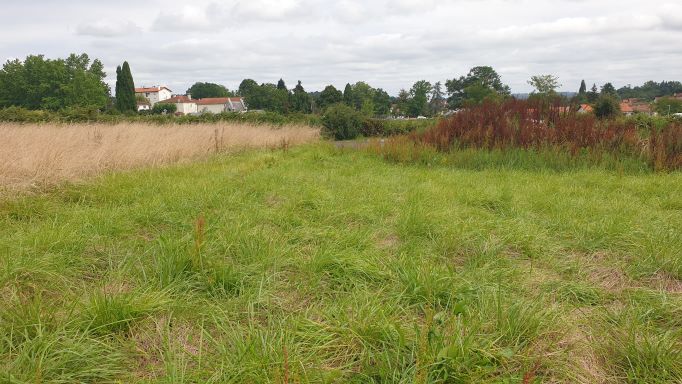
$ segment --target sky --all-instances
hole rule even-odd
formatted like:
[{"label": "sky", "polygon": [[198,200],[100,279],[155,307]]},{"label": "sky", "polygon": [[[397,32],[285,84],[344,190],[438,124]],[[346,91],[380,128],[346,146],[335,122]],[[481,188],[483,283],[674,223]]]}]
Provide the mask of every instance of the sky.
[{"label": "sky", "polygon": [[23,58],[30,54],[43,54],[50,58],[65,57],[70,53],[86,53],[103,61],[111,85],[115,82],[115,68],[125,60],[129,62],[137,86],[167,85],[178,95],[196,81],[215,82],[236,90],[242,79],[251,78],[259,82],[276,82],[281,76],[291,89],[299,79],[308,91],[322,90],[328,83],[342,89],[346,83],[365,81],[394,95],[419,80],[427,80],[433,83],[465,75],[472,66],[491,65],[516,94],[531,91],[527,81],[532,75],[551,74],[558,76],[562,91],[577,91],[583,78],[589,85],[610,82],[617,87],[640,84],[648,80],[682,80],[682,0],[358,0],[128,0],[106,1],[84,0],[33,0],[3,4],[0,18],[0,60]]}]

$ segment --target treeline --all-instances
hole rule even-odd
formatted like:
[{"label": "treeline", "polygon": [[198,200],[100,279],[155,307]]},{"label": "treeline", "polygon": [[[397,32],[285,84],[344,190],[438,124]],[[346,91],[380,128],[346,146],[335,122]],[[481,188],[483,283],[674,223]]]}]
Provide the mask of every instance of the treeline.
[{"label": "treeline", "polygon": [[104,81],[106,76],[101,61],[96,59],[91,62],[87,54],[71,54],[67,59],[47,59],[42,55],[32,55],[23,60],[15,60],[6,62],[0,72],[0,107],[18,106],[29,109],[58,110],[71,107],[91,107],[103,110],[109,102],[110,89]]},{"label": "treeline", "polygon": [[[321,92],[308,92],[300,81],[290,90],[282,78],[276,83],[259,83],[251,78],[243,80],[236,91],[231,91],[221,84],[197,82],[186,91],[195,98],[242,96],[250,110],[262,110],[284,114],[322,114],[332,105],[344,105],[366,117],[386,117],[391,116],[424,117],[439,116],[449,111],[482,104],[485,100],[499,102],[512,98],[509,86],[504,84],[499,74],[491,66],[475,66],[465,75],[434,83],[423,80],[417,81],[408,89],[402,89],[395,98],[380,88],[375,88],[363,81],[347,84],[342,91],[329,84]],[[0,71],[0,108],[14,106],[34,110],[58,110],[72,108],[91,108],[102,111],[132,114],[137,112],[137,103],[146,101],[136,96],[133,76],[127,61],[117,68],[116,88],[113,97],[105,79],[102,63],[96,59],[91,62],[87,54],[71,54],[68,58],[51,60],[41,55],[32,55],[23,60],[8,61]],[[595,83],[589,90],[583,80],[576,97],[562,100],[567,105],[592,104],[598,116],[609,117],[619,113],[618,99],[633,98],[651,101],[658,97],[682,93],[682,83],[677,81],[647,82],[643,86],[615,88],[610,82],[598,89]],[[535,89],[530,98],[561,98],[556,91],[561,85],[555,75],[532,76],[529,83]],[[668,113],[682,112],[682,101],[670,99],[660,101],[655,108]]]}]

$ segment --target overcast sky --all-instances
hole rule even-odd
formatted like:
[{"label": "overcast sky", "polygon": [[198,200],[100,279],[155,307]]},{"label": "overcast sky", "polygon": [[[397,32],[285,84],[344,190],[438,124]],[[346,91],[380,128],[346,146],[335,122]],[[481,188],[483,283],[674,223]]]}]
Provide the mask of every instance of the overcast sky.
[{"label": "overcast sky", "polygon": [[44,54],[50,57],[64,57],[72,52],[84,52],[103,61],[112,83],[116,65],[126,60],[130,63],[137,86],[162,84],[170,86],[175,93],[182,93],[195,81],[218,82],[234,90],[243,78],[252,78],[259,82],[275,82],[282,76],[291,88],[300,79],[308,91],[320,90],[329,83],[339,87],[362,80],[395,94],[420,79],[436,82],[466,74],[470,66],[492,65],[514,92],[530,91],[526,81],[533,74],[556,74],[566,91],[577,91],[581,79],[598,84],[610,81],[617,87],[652,80],[682,80],[682,0],[391,0],[144,0],[95,1],[91,0],[33,0],[3,2],[0,18],[0,60],[24,57],[29,54]]}]

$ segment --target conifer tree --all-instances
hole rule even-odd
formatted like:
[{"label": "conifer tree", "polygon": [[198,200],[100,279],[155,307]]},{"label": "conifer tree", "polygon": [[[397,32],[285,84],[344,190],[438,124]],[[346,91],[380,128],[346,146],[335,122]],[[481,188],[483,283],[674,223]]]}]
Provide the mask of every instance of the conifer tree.
[{"label": "conifer tree", "polygon": [[128,62],[126,60],[121,67],[117,67],[116,98],[116,107],[121,112],[134,112],[137,110],[137,106],[134,82]]},{"label": "conifer tree", "polygon": [[345,87],[343,94],[343,102],[347,105],[353,107],[354,107],[354,98],[352,86],[348,83]]},{"label": "conifer tree", "polygon": [[287,90],[286,84],[282,78],[280,78],[277,84],[277,89],[282,90]]},{"label": "conifer tree", "polygon": [[581,95],[582,95],[586,94],[587,90],[585,80],[582,80],[581,83],[578,94]]}]

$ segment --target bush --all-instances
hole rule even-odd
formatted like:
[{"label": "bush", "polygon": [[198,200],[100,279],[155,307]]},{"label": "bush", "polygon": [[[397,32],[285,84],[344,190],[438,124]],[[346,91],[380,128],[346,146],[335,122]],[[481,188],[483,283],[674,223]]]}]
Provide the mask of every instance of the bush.
[{"label": "bush", "polygon": [[620,105],[617,99],[611,96],[604,95],[599,97],[594,107],[595,115],[599,118],[612,118],[618,116],[620,113]]},{"label": "bush", "polygon": [[153,106],[152,110],[152,114],[160,115],[161,114],[173,114],[177,111],[177,107],[175,104],[163,103],[158,103]]},{"label": "bush", "polygon": [[343,104],[336,104],[331,106],[327,109],[322,117],[323,131],[323,135],[339,140],[349,140],[357,138],[360,135],[364,119],[363,115],[354,109]]},{"label": "bush", "polygon": [[434,126],[438,120],[434,119],[408,120],[388,120],[367,118],[363,121],[363,125],[361,131],[361,135],[365,137],[386,137],[406,134],[417,131],[423,131]]}]

